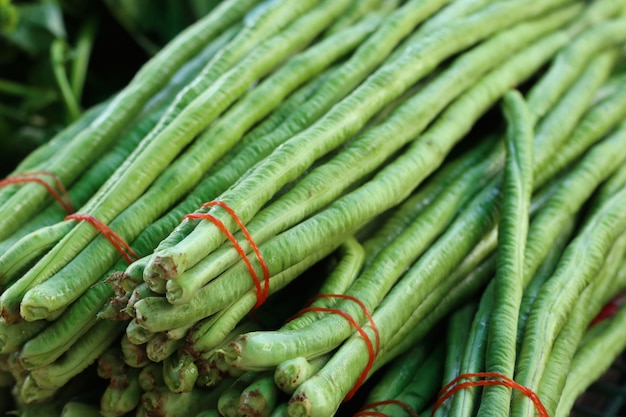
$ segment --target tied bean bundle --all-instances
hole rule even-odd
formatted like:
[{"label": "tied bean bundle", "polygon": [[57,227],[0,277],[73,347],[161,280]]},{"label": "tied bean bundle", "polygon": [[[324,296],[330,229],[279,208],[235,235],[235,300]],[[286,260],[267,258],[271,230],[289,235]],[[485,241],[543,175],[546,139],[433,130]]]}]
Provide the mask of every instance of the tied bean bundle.
[{"label": "tied bean bundle", "polygon": [[[78,119],[23,160],[0,189],[0,410],[52,415],[221,416],[329,417],[335,415],[568,415],[573,402],[625,346],[615,336],[624,315],[620,295],[626,291],[626,99],[626,3],[621,0],[305,0],[227,0],[218,5],[149,60],[128,85]],[[596,319],[606,304],[618,312],[601,323]],[[18,179],[45,173],[38,185]],[[589,353],[611,340],[599,358]],[[58,202],[46,193],[56,189]]]}]

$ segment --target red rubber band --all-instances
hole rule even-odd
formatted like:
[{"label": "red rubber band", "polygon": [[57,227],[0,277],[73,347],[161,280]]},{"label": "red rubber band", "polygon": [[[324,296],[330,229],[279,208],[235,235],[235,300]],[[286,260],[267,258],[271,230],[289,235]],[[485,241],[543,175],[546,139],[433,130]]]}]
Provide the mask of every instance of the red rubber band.
[{"label": "red rubber band", "polygon": [[345,402],[352,398],[352,397],[364,382],[373,365],[376,355],[372,342],[369,336],[353,317],[344,311],[336,308],[314,307],[306,307],[297,314],[302,314],[310,311],[317,312],[325,312],[342,315],[360,334],[367,346],[369,357],[368,363],[355,384],[343,400]]},{"label": "red rubber band", "polygon": [[[438,399],[432,409],[432,415],[434,415],[435,411],[450,397],[459,390],[477,386],[503,386],[521,391],[526,396],[533,402],[538,412],[540,417],[549,417],[549,415],[536,393],[529,388],[521,385],[505,375],[494,372],[481,372],[477,373],[469,373],[460,375],[444,386],[438,394]],[[459,383],[462,379],[477,378],[492,378],[486,379]]]},{"label": "red rubber band", "polygon": [[[36,183],[42,185],[59,203],[68,214],[72,214],[75,210],[68,193],[58,176],[48,171],[31,171],[33,172],[19,173],[0,181],[0,187],[22,183]],[[37,175],[44,176],[48,176],[52,178],[57,188],[59,189],[60,193],[56,190],[47,182],[37,176]]]},{"label": "red rubber band", "polygon": [[363,302],[359,299],[353,296],[346,294],[329,294],[321,293],[323,294],[318,294],[312,298],[311,303],[317,299],[322,298],[337,298],[350,300],[355,302],[361,307],[369,321],[372,328],[375,334],[376,348],[376,356],[380,349],[380,338],[378,329],[374,321],[372,316],[367,308]]},{"label": "red rubber band", "polygon": [[74,213],[65,217],[65,220],[72,220],[85,221],[89,223],[108,239],[117,251],[121,253],[129,264],[140,258],[135,251],[125,242],[123,238],[116,233],[106,225],[92,215],[80,213]]},{"label": "red rubber band", "polygon": [[388,417],[387,415],[381,412],[369,411],[363,411],[368,409],[384,405],[393,404],[397,405],[401,407],[412,417],[419,417],[419,414],[414,411],[409,405],[401,401],[393,399],[388,400],[383,400],[367,404],[360,409],[353,417],[364,416],[373,416]]},{"label": "red rubber band", "polygon": [[198,219],[211,221],[215,225],[223,232],[233,245],[245,263],[249,271],[255,286],[257,294],[257,300],[253,308],[254,309],[258,308],[265,300],[265,294],[261,287],[261,284],[257,274],[252,265],[247,255],[232,233],[228,230],[222,221],[208,213],[191,213],[184,216],[183,219]]},{"label": "red rubber band", "polygon": [[270,276],[269,269],[258,247],[242,221],[233,209],[226,203],[220,200],[213,200],[213,201],[205,203],[201,206],[204,208],[215,206],[219,206],[226,210],[235,221],[240,228],[255,254],[261,266],[264,276],[263,301],[269,296],[269,282]]}]

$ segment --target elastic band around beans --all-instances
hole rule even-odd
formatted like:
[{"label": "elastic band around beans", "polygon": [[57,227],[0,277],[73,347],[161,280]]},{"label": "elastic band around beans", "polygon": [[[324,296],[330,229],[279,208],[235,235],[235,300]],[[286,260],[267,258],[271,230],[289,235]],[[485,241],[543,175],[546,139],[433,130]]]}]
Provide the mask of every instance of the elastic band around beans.
[{"label": "elastic band around beans", "polygon": [[136,252],[125,242],[123,238],[116,233],[106,225],[92,215],[79,213],[74,213],[65,217],[65,220],[75,220],[88,222],[110,241],[117,251],[121,253],[129,264],[140,258]]},{"label": "elastic band around beans", "polygon": [[310,304],[317,299],[324,298],[337,298],[350,300],[355,302],[361,307],[369,321],[372,328],[375,334],[376,348],[376,354],[378,354],[380,347],[380,338],[378,329],[374,321],[372,316],[367,308],[363,302],[359,299],[353,296],[346,294],[329,294],[321,293],[323,294],[318,294],[311,299]]},{"label": "elastic band around beans", "polygon": [[419,414],[412,410],[409,405],[401,401],[393,399],[388,400],[383,400],[375,402],[370,403],[363,406],[353,417],[366,416],[371,416],[388,417],[387,415],[381,412],[369,411],[365,411],[365,410],[376,407],[386,405],[393,404],[397,405],[401,407],[412,417],[419,417]]},{"label": "elastic band around beans", "polygon": [[258,247],[242,221],[233,209],[226,203],[220,200],[213,200],[213,201],[205,203],[201,206],[204,208],[215,206],[219,206],[226,210],[235,221],[240,228],[255,254],[261,266],[264,277],[263,300],[269,296],[269,280],[270,276],[269,269]]},{"label": "elastic band around beans", "polygon": [[[549,415],[536,393],[530,389],[521,385],[505,375],[494,372],[481,372],[477,373],[469,373],[460,375],[442,388],[438,395],[438,399],[432,409],[432,416],[445,401],[459,390],[477,386],[503,386],[521,391],[526,396],[533,402],[538,412],[540,417],[549,417]],[[486,379],[459,383],[459,381],[471,378],[490,378]]]},{"label": "elastic band around beans", "polygon": [[[0,181],[0,187],[22,183],[36,183],[42,185],[59,203],[68,214],[74,213],[75,209],[67,192],[60,179],[53,173],[46,171],[33,171],[29,172],[16,174],[10,177]],[[37,176],[47,176],[52,178],[59,191],[55,190],[51,185]]]},{"label": "elastic band around beans", "polygon": [[211,221],[215,225],[222,231],[233,245],[238,253],[246,264],[255,286],[257,294],[257,300],[253,308],[254,309],[258,308],[265,300],[267,298],[264,291],[262,290],[260,281],[257,274],[252,265],[247,255],[239,243],[234,236],[219,219],[207,213],[191,213],[184,216],[183,219],[198,219]]},{"label": "elastic band around beans", "polygon": [[369,336],[353,317],[344,311],[336,308],[315,307],[311,306],[312,307],[306,307],[298,312],[297,314],[303,314],[307,312],[326,312],[340,315],[348,321],[360,334],[367,346],[369,357],[368,363],[355,384],[343,400],[345,402],[352,398],[352,397],[364,382],[373,365],[376,355],[372,342]]}]

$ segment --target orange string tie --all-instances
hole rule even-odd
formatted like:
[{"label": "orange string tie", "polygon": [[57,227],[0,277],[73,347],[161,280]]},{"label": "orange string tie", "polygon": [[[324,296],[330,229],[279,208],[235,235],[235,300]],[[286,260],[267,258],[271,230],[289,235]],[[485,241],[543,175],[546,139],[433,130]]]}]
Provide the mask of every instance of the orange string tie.
[{"label": "orange string tie", "polygon": [[375,334],[376,346],[376,350],[369,336],[354,318],[341,309],[322,307],[309,306],[304,308],[297,313],[290,320],[301,314],[308,312],[326,312],[340,315],[346,319],[359,333],[366,344],[368,350],[369,356],[368,362],[366,366],[353,387],[346,396],[343,401],[345,402],[352,398],[356,392],[364,382],[372,367],[380,348],[380,339],[378,329],[372,317],[364,303],[355,297],[345,294],[317,294],[308,304],[312,303],[315,299],[324,298],[338,298],[351,300],[355,302],[362,308],[366,315]]},{"label": "orange string tie", "polygon": [[380,338],[378,329],[374,321],[372,316],[364,303],[359,299],[351,295],[345,294],[328,294],[322,293],[314,296],[311,300],[309,304],[320,298],[334,298],[345,299],[350,300],[358,304],[364,312],[373,330],[375,335],[376,349],[376,355],[380,349]]},{"label": "orange string tie", "polygon": [[[184,216],[183,219],[194,219],[207,220],[211,222],[221,230],[232,244],[246,265],[253,280],[257,295],[257,300],[253,308],[253,310],[258,308],[266,299],[269,294],[269,271],[262,257],[260,257],[260,251],[258,254],[266,279],[266,290],[262,289],[260,280],[248,256],[243,248],[232,233],[227,228],[221,220],[208,213],[191,213]],[[250,237],[249,242],[253,245],[254,243]],[[249,236],[246,229],[246,235]]]},{"label": "orange string tie", "polygon": [[129,264],[140,258],[137,253],[125,242],[123,238],[116,233],[110,228],[92,215],[80,213],[74,213],[65,217],[65,220],[72,220],[85,221],[89,223],[108,239],[117,251],[121,253]]},{"label": "orange string tie", "polygon": [[[0,181],[0,187],[1,187],[23,183],[36,183],[42,185],[59,203],[68,214],[73,214],[75,210],[68,193],[58,176],[53,173],[46,171],[30,171],[32,172],[19,173]],[[46,176],[51,177],[59,191],[55,190],[50,184],[38,176]]]},{"label": "orange string tie", "polygon": [[419,417],[419,414],[414,411],[409,405],[399,400],[393,399],[388,400],[383,400],[370,403],[365,405],[359,410],[357,412],[354,417],[364,416],[368,416],[389,417],[385,413],[374,411],[366,411],[366,410],[380,406],[391,404],[397,405],[401,407],[412,417]]},{"label": "orange string tie", "polygon": [[[459,390],[477,386],[503,386],[521,391],[526,396],[532,401],[539,414],[540,417],[549,417],[549,415],[536,393],[529,388],[521,385],[505,375],[495,372],[481,372],[477,373],[469,373],[460,375],[444,386],[438,394],[438,399],[432,409],[432,416],[445,401]],[[471,378],[486,378],[481,380],[476,380],[459,383],[462,380]]]},{"label": "orange string tie", "polygon": [[261,266],[264,277],[263,302],[269,295],[269,282],[270,276],[269,269],[262,255],[258,246],[255,242],[247,229],[237,214],[226,202],[219,200],[213,200],[202,205],[203,209],[214,206],[219,206],[226,210],[228,213],[238,225],[254,252]]}]

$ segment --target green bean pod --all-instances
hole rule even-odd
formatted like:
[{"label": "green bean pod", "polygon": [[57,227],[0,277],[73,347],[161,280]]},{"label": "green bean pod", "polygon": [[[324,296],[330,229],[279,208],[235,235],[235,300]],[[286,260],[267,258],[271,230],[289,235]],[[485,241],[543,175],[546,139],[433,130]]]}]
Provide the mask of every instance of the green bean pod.
[{"label": "green bean pod", "polygon": [[413,194],[399,205],[369,237],[362,243],[367,255],[366,267],[377,256],[379,252],[412,223],[447,187],[461,175],[485,159],[496,142],[495,137],[487,140],[482,140],[461,156],[452,161],[446,161],[443,166],[422,184],[417,189]]},{"label": "green bean pod", "polygon": [[100,399],[100,412],[103,417],[110,417],[121,416],[131,412],[136,408],[140,401],[141,396],[143,392],[139,383],[139,376],[140,370],[127,368],[123,374],[115,376],[104,391]]},{"label": "green bean pod", "polygon": [[279,400],[279,389],[275,384],[272,372],[258,374],[254,381],[243,390],[239,398],[239,403],[237,408],[238,414],[243,417],[268,417],[277,405]]},{"label": "green bean pod", "polygon": [[537,172],[537,177],[538,184],[543,184],[546,178],[553,176],[562,171],[575,160],[581,157],[584,152],[593,144],[616,128],[619,129],[626,114],[626,102],[624,98],[624,91],[626,91],[626,81],[618,91],[597,103],[588,111],[580,122],[568,141],[556,155],[550,161],[543,170]]},{"label": "green bean pod", "polygon": [[230,383],[227,389],[221,394],[217,404],[217,408],[220,414],[226,417],[232,417],[230,416],[238,417],[238,411],[239,399],[244,389],[252,383],[257,376],[257,373],[253,372],[247,372],[242,375]]},{"label": "green bean pod", "polygon": [[27,322],[23,321],[18,323],[9,324],[2,318],[0,318],[0,354],[3,354],[17,352],[26,342],[34,337],[44,330],[48,324],[46,321]]},{"label": "green bean pod", "polygon": [[[425,147],[419,150],[422,152],[428,152],[432,151],[432,148],[430,148],[430,145],[426,145],[426,143],[430,143],[426,140],[423,144],[424,146]],[[361,203],[364,201],[369,201],[369,199],[367,197],[361,196],[360,199],[359,198],[361,208],[364,208],[364,205]],[[339,205],[339,202],[343,203],[343,202],[347,203],[351,200],[348,198],[343,198],[333,205]],[[418,153],[417,148],[422,146],[418,144],[414,145],[416,153],[417,151]],[[410,156],[408,155],[406,155],[406,160],[410,160]],[[511,72],[510,72],[506,74],[506,77],[509,77],[511,74]],[[354,195],[355,199],[357,194],[359,193],[352,193],[351,196]],[[476,108],[475,104],[477,104],[475,102],[471,104]],[[386,169],[385,167],[385,173],[388,168],[391,169],[391,167],[387,167]],[[544,49],[541,51],[544,52],[546,51],[545,46]],[[448,128],[451,126],[449,125],[448,124],[446,128]],[[385,200],[388,201],[393,201],[393,199],[389,199],[391,200]],[[386,190],[388,190],[391,188],[387,187]],[[305,224],[308,222],[304,222],[301,224]],[[293,229],[297,229],[300,227],[297,227]],[[208,292],[208,290],[209,287],[206,287]],[[432,160],[433,163],[436,161]],[[355,219],[359,217],[357,216],[356,216]],[[500,80],[496,81],[499,82],[500,82]],[[504,84],[501,85],[504,87]],[[405,159],[404,157],[401,159]],[[473,100],[473,99],[474,98],[470,99]],[[504,69],[503,72],[504,74]],[[341,223],[344,224],[346,223]],[[201,290],[202,291],[205,289]]]},{"label": "green bean pod", "polygon": [[303,357],[294,358],[284,361],[277,365],[274,371],[274,382],[279,389],[287,394],[291,394],[306,380],[317,372],[329,359],[329,355],[322,355],[310,360],[310,361]]},{"label": "green bean pod", "polygon": [[180,349],[163,361],[163,379],[169,390],[174,393],[190,392],[195,385],[198,378],[198,369],[194,361],[195,357],[186,350]]},{"label": "green bean pod", "polygon": [[162,370],[163,369],[162,364],[151,363],[140,369],[139,379],[139,383],[141,388],[144,392],[157,391],[160,387],[165,387]]},{"label": "green bean pod", "polygon": [[182,339],[172,339],[165,333],[159,333],[147,342],[146,347],[146,356],[153,362],[162,362],[168,358],[185,345],[185,341]]},{"label": "green bean pod", "polygon": [[[442,378],[442,383],[445,384],[462,374],[461,371],[467,343],[473,338],[472,329],[473,319],[476,315],[478,305],[474,302],[470,302],[452,312],[447,322],[446,337],[446,348],[445,359]],[[451,403],[449,402],[441,405],[436,411],[435,416],[448,415],[450,414]]]},{"label": "green bean pod", "polygon": [[362,1],[354,1],[348,6],[344,12],[325,32],[323,36],[327,37],[334,34],[343,29],[353,24],[369,14],[384,10],[392,10],[398,7],[398,0],[392,0],[386,1],[380,0],[366,0]]},{"label": "green bean pod", "polygon": [[554,238],[565,225],[591,196],[595,189],[617,169],[624,161],[625,156],[626,125],[622,125],[620,129],[590,149],[568,175],[561,179],[556,188],[546,202],[543,209],[538,211],[529,228],[525,257],[524,276],[526,286],[543,260],[548,253]]},{"label": "green bean pod", "polygon": [[39,387],[45,389],[57,389],[63,386],[73,377],[79,374],[99,357],[110,345],[116,341],[115,336],[121,334],[123,328],[118,322],[110,321],[104,321],[92,328],[63,355],[63,356],[53,363],[42,367],[31,370],[30,375]]},{"label": "green bean pod", "polygon": [[[486,357],[486,372],[499,372],[512,378],[515,366],[517,326],[519,310],[524,289],[523,278],[524,255],[529,219],[530,203],[533,187],[533,150],[534,122],[531,112],[522,95],[515,89],[503,96],[503,111],[507,122],[506,147],[507,155],[504,169],[502,207],[498,229],[498,265],[494,282],[494,299]],[[505,387],[495,387],[484,388],[478,415],[483,417],[483,413],[505,413],[509,409],[510,391]]]}]

